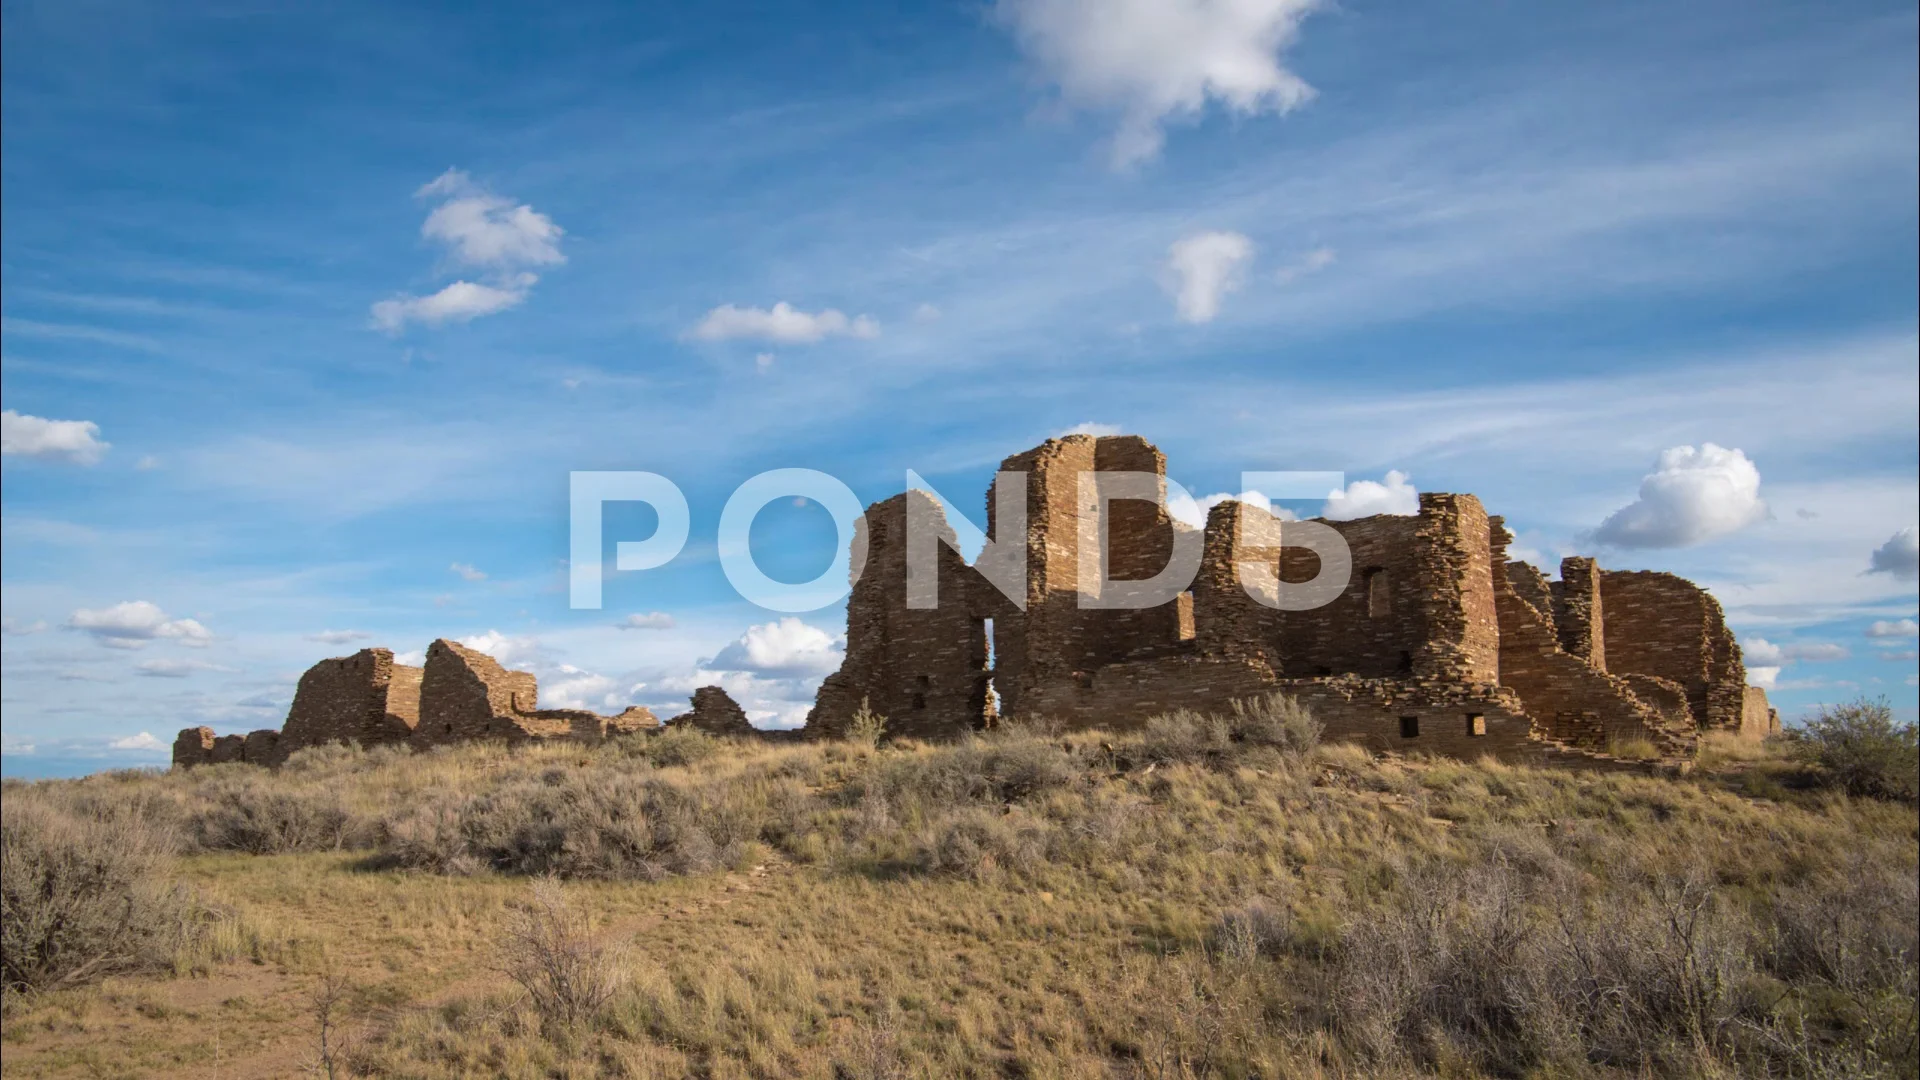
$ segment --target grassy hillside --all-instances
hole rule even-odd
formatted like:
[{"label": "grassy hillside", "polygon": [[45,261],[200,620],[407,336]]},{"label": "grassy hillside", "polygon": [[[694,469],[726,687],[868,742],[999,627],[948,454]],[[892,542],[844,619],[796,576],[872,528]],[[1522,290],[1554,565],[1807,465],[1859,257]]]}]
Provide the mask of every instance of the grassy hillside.
[{"label": "grassy hillside", "polygon": [[[1849,796],[1775,748],[1717,743],[1695,774],[1679,779],[1369,756],[1351,747],[1313,745],[1310,723],[1278,703],[1228,718],[1171,716],[1132,736],[1011,729],[960,745],[727,743],[680,731],[585,748],[465,746],[418,756],[335,747],[304,752],[280,774],[235,764],[166,775],[127,774],[6,787],[8,938],[6,1075],[839,1077],[1722,1076],[1915,1075],[1919,822],[1910,802]],[[22,920],[71,881],[70,932]],[[111,959],[75,977],[59,973],[87,949]]]}]

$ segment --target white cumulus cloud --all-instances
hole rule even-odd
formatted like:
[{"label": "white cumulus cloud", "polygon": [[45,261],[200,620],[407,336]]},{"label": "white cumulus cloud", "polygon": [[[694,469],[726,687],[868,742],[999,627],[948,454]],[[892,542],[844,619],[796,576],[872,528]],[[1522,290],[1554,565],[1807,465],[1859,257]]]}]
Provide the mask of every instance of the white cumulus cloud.
[{"label": "white cumulus cloud", "polygon": [[1759,495],[1760,473],[1740,449],[1727,449],[1707,441],[1699,448],[1678,446],[1661,453],[1655,471],[1643,477],[1637,500],[1610,515],[1593,534],[1598,543],[1624,548],[1661,548],[1687,546],[1724,536],[1765,518],[1768,509]]},{"label": "white cumulus cloud", "polygon": [[424,297],[403,293],[371,305],[372,327],[397,336],[410,322],[432,326],[466,321],[507,310],[524,302],[539,278],[527,268],[553,265],[566,261],[558,246],[564,231],[547,216],[526,205],[484,190],[462,170],[451,169],[417,191],[416,197],[437,201],[421,228],[422,236],[445,246],[451,263],[480,271],[483,281],[457,280]]},{"label": "white cumulus cloud", "polygon": [[422,225],[421,235],[445,244],[458,262],[478,267],[514,267],[557,264],[565,261],[558,245],[564,231],[546,215],[478,187],[464,171],[451,169],[417,191],[417,197],[442,200]]},{"label": "white cumulus cloud", "polygon": [[823,675],[837,669],[843,657],[839,642],[830,634],[795,617],[785,617],[776,622],[750,627],[742,637],[724,647],[705,667],[718,671],[744,672],[764,677],[791,678]]},{"label": "white cumulus cloud", "polygon": [[625,706],[625,698],[620,692],[620,683],[613,678],[568,665],[561,665],[556,676],[542,678],[539,693],[542,707],[617,711]]},{"label": "white cumulus cloud", "polygon": [[1779,645],[1762,638],[1756,637],[1742,642],[1743,657],[1747,662],[1764,666],[1778,667],[1798,661],[1813,662],[1828,662],[1848,659],[1851,653],[1844,647],[1833,643],[1790,643]]},{"label": "white cumulus cloud", "polygon": [[1163,285],[1174,298],[1178,317],[1189,323],[1205,323],[1217,317],[1223,296],[1239,289],[1244,282],[1245,270],[1253,257],[1253,243],[1245,236],[1235,232],[1209,231],[1188,235],[1171,244],[1164,270]]},{"label": "white cumulus cloud", "polygon": [[531,274],[522,274],[498,286],[481,284],[462,280],[453,282],[435,293],[424,296],[401,295],[374,303],[371,310],[372,326],[388,333],[399,333],[410,321],[435,326],[450,322],[463,322],[509,309],[523,302],[536,278]]},{"label": "white cumulus cloud", "polygon": [[869,339],[879,336],[879,323],[866,314],[851,318],[839,310],[830,308],[813,314],[800,310],[783,301],[768,309],[727,304],[712,309],[686,335],[695,339],[714,341],[737,339],[761,340],[784,344],[810,344],[835,335]]},{"label": "white cumulus cloud", "polygon": [[1395,470],[1387,473],[1381,482],[1358,480],[1350,482],[1344,490],[1331,492],[1321,512],[1322,517],[1332,520],[1349,520],[1378,514],[1413,515],[1419,513],[1418,492],[1407,473]]},{"label": "white cumulus cloud", "polygon": [[100,645],[125,649],[138,649],[157,639],[172,640],[184,645],[199,647],[210,644],[213,634],[193,618],[172,619],[156,604],[143,600],[119,603],[103,609],[78,609],[71,614],[67,624],[69,628],[90,634]]},{"label": "white cumulus cloud", "polygon": [[59,461],[88,466],[98,463],[112,444],[99,440],[99,426],[92,421],[72,420],[53,420],[25,414],[9,409],[0,412],[0,455]]},{"label": "white cumulus cloud", "polygon": [[1311,99],[1314,90],[1281,63],[1281,54],[1296,40],[1302,19],[1317,6],[1316,0],[998,0],[995,18],[1011,31],[1020,48],[1071,105],[1116,113],[1120,121],[1110,150],[1113,166],[1122,169],[1157,156],[1165,142],[1164,125],[1169,119],[1197,119],[1211,101],[1237,114],[1284,113]]},{"label": "white cumulus cloud", "polygon": [[1266,511],[1282,521],[1296,520],[1296,514],[1285,508],[1275,508],[1268,497],[1258,491],[1248,491],[1238,494],[1223,492],[1210,494],[1196,498],[1181,491],[1170,496],[1167,503],[1167,512],[1176,520],[1195,528],[1204,528],[1208,515],[1213,507],[1228,501],[1239,501]]},{"label": "white cumulus cloud", "polygon": [[495,629],[490,629],[482,634],[456,639],[459,644],[486,654],[509,669],[526,667],[541,659],[543,651],[537,638],[506,635]]},{"label": "white cumulus cloud", "polygon": [[1920,636],[1920,624],[1913,619],[1879,620],[1871,623],[1865,631],[1866,636],[1873,638],[1909,638]]},{"label": "white cumulus cloud", "polygon": [[1884,544],[1871,553],[1869,573],[1885,573],[1902,580],[1914,580],[1920,577],[1920,527],[1908,526],[1898,531]]},{"label": "white cumulus cloud", "polygon": [[470,564],[455,562],[450,565],[450,571],[456,574],[466,581],[475,582],[486,580],[487,574]]},{"label": "white cumulus cloud", "polygon": [[108,744],[108,749],[124,751],[159,751],[167,748],[166,744],[149,732],[142,731],[137,734],[112,740]]}]

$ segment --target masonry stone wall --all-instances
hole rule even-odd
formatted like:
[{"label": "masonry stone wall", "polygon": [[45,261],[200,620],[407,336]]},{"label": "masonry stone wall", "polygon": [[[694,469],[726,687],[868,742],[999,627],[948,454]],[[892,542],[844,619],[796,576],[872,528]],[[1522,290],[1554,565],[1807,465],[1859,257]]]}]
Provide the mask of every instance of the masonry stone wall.
[{"label": "masonry stone wall", "polygon": [[1760,687],[1750,686],[1745,688],[1743,698],[1743,710],[1739,733],[1744,738],[1761,739],[1780,733],[1781,727],[1778,711],[1771,707],[1765,690]]},{"label": "masonry stone wall", "polygon": [[[1760,714],[1744,695],[1737,646],[1701,590],[1625,585],[1584,557],[1565,560],[1560,582],[1505,556],[1510,534],[1472,495],[1423,493],[1417,514],[1319,523],[1340,533],[1352,557],[1352,574],[1330,604],[1289,612],[1256,600],[1242,584],[1242,567],[1260,567],[1288,584],[1313,580],[1321,569],[1301,523],[1275,521],[1266,510],[1231,501],[1213,507],[1200,539],[1202,562],[1189,592],[1151,609],[1118,612],[1083,605],[1079,546],[1081,517],[1099,519],[1099,503],[1081,475],[1130,470],[1163,479],[1166,459],[1137,436],[1067,436],[1007,458],[1000,471],[1026,474],[1026,534],[1026,605],[993,607],[989,585],[943,546],[938,610],[905,610],[903,523],[914,495],[874,504],[864,525],[869,562],[850,599],[847,661],[823,686],[805,731],[812,736],[837,736],[864,699],[901,733],[951,737],[992,722],[990,686],[1004,715],[1046,716],[1070,725],[1125,729],[1172,709],[1218,710],[1244,698],[1281,689],[1311,704],[1334,737],[1379,747],[1602,767],[1638,767],[1605,755],[1606,748],[1643,740],[1671,758],[1690,754],[1705,717],[1730,716],[1735,727],[1752,728]],[[1168,517],[1159,502],[1116,500],[1105,510],[1110,578],[1118,582],[1153,577],[1166,565],[1185,527]],[[1000,539],[996,492],[988,491],[989,537]],[[992,619],[992,650],[983,649],[981,627]]]},{"label": "masonry stone wall", "polygon": [[[935,500],[924,492],[910,491],[870,506],[858,526],[855,547],[865,546],[865,564],[854,579],[849,600],[845,659],[840,669],[824,682],[807,722],[816,732],[841,735],[863,702],[888,720],[888,730],[899,735],[935,737],[989,726],[995,714],[989,683],[988,618],[1018,612],[950,546],[956,535]],[[924,513],[942,538],[936,549],[936,608],[909,609],[907,597],[907,518]]]},{"label": "masonry stone wall", "polygon": [[212,728],[204,726],[181,729],[174,742],[172,752],[172,763],[177,766],[211,764],[216,735]]},{"label": "masonry stone wall", "polygon": [[1700,729],[1740,731],[1745,707],[1746,675],[1740,652],[1717,600],[1694,584],[1672,574],[1642,571],[1608,571],[1601,573],[1601,588],[1607,610],[1607,658],[1611,671],[1657,675],[1685,687],[1692,717]]},{"label": "masonry stone wall", "polygon": [[182,729],[173,746],[173,764],[184,767],[233,761],[278,768],[298,749],[333,742],[356,742],[364,746],[399,744],[421,749],[469,739],[531,740],[565,738],[590,742],[657,729],[660,723],[648,709],[635,706],[611,717],[580,709],[538,709],[538,682],[531,673],[506,670],[488,655],[444,639],[429,647],[424,668],[397,664],[389,649],[376,648],[318,662],[301,677],[285,727],[217,737],[209,727]]},{"label": "masonry stone wall", "polygon": [[665,724],[670,727],[687,727],[707,734],[727,736],[752,736],[757,734],[745,713],[724,689],[718,686],[707,686],[696,689],[692,694],[690,712],[669,719]]},{"label": "masonry stone wall", "polygon": [[301,748],[332,742],[355,742],[367,747],[410,740],[418,723],[423,670],[396,663],[390,649],[368,648],[346,657],[321,660],[302,675],[279,740],[283,756]]},{"label": "masonry stone wall", "polygon": [[1552,583],[1550,598],[1554,624],[1562,649],[1570,655],[1585,660],[1597,671],[1607,672],[1604,621],[1601,592],[1601,573],[1594,559],[1582,557],[1567,557],[1562,560],[1559,581]]}]

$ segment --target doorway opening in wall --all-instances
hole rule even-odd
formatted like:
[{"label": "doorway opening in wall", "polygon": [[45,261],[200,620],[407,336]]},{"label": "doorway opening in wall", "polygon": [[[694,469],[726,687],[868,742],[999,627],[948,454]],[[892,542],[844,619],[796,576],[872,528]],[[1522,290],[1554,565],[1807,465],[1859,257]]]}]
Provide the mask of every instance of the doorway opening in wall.
[{"label": "doorway opening in wall", "polygon": [[1401,738],[1411,739],[1419,736],[1419,716],[1403,716],[1399,718]]},{"label": "doorway opening in wall", "polygon": [[1485,736],[1487,732],[1485,716],[1477,713],[1469,713],[1466,718],[1467,722],[1467,735],[1474,737]]},{"label": "doorway opening in wall", "polygon": [[986,727],[1000,715],[1001,703],[994,681],[995,655],[994,651],[993,620],[989,618],[977,618],[973,620],[972,662],[977,673],[971,704],[976,726]]}]

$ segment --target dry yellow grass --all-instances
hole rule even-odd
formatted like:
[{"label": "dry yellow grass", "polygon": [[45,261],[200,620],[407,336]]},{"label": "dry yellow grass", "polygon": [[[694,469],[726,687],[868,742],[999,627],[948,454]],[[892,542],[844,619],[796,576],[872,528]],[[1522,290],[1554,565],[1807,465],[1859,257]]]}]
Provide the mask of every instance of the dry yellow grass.
[{"label": "dry yellow grass", "polygon": [[[339,754],[269,781],[335,792],[351,814],[346,851],[184,855],[176,873],[212,904],[233,911],[224,941],[178,975],[129,977],[12,1004],[0,1053],[8,1076],[282,1076],[320,1067],[312,993],[327,972],[345,981],[337,1076],[982,1077],[1474,1075],[1515,1071],[1557,1075],[1817,1075],[1832,1068],[1896,1076],[1914,1060],[1912,963],[1802,977],[1763,944],[1782,912],[1885,881],[1891,899],[1840,931],[1861,951],[1878,946],[1888,919],[1911,918],[1920,833],[1911,807],[1786,789],[1756,801],[1742,778],[1772,759],[1732,747],[1687,780],[1521,769],[1489,762],[1373,758],[1351,746],[1186,761],[1129,737],[1016,733],[965,746],[723,745],[653,750],[472,747],[416,758]],[[383,868],[384,826],[421,805],[493,795],[480,823],[554,792],[588,799],[615,775],[650,784],[657,815],[640,835],[596,809],[569,820],[655,845],[634,858],[572,861],[625,880],[573,879],[564,887],[599,941],[624,945],[624,985],[594,1022],[572,1032],[545,1031],[521,992],[499,969],[498,943],[529,879],[482,869],[466,877]],[[1590,926],[1654,935],[1655,898],[1702,888],[1721,938],[1700,938],[1701,957],[1734,965],[1698,1030],[1625,1061],[1608,1028],[1438,1039],[1404,1027],[1482,1022],[1372,977],[1379,956],[1435,973],[1465,1003],[1477,992],[1405,930],[1437,918],[1429,937],[1499,968],[1479,929],[1514,927],[1513,956],[1561,957]],[[189,820],[223,767],[193,775],[66,784],[64,798],[157,795]],[[489,842],[495,858],[549,858],[541,840]],[[1428,898],[1450,896],[1452,909],[1421,914]],[[725,817],[697,839],[687,821]],[[1504,924],[1487,895],[1517,912]]]}]

